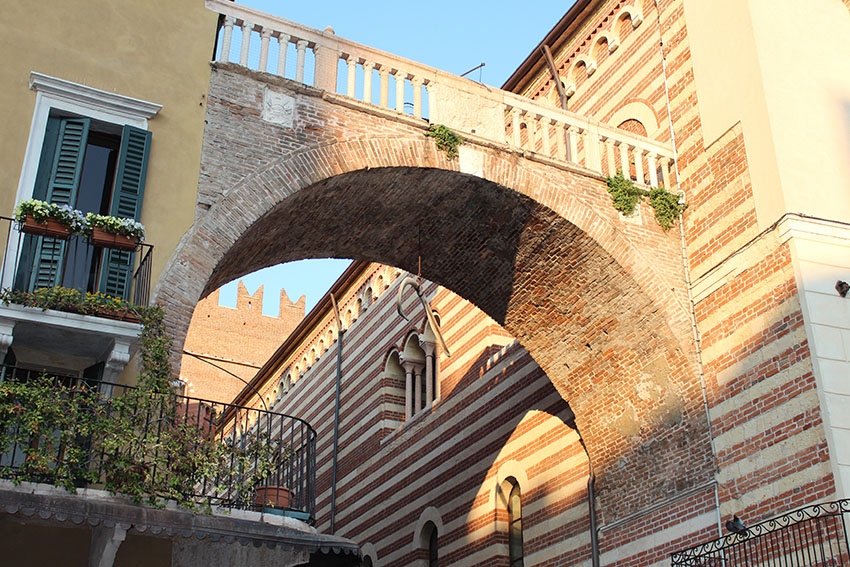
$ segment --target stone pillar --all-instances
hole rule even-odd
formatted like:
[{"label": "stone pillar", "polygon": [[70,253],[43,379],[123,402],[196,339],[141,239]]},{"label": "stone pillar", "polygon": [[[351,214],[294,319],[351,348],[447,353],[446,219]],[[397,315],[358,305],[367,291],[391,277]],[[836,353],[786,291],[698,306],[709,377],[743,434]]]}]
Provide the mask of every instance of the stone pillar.
[{"label": "stone pillar", "polygon": [[296,69],[296,76],[295,81],[303,83],[304,81],[304,70],[306,54],[306,50],[308,43],[306,40],[298,40],[296,43],[297,52]]},{"label": "stone pillar", "polygon": [[659,181],[657,171],[657,161],[656,159],[657,155],[653,152],[649,152],[647,157],[648,159],[648,166],[649,172],[650,186],[654,188],[658,187]]},{"label": "stone pillar", "polygon": [[425,353],[425,368],[426,394],[425,405],[432,404],[436,398],[436,387],[437,381],[435,360],[436,344],[432,342],[422,342],[421,345]]},{"label": "stone pillar", "polygon": [[566,144],[566,126],[564,123],[555,121],[557,158],[566,161],[567,157]]},{"label": "stone pillar", "polygon": [[231,16],[226,16],[224,22],[224,28],[222,40],[222,49],[219,57],[219,61],[229,62],[232,36],[232,30],[236,19]]},{"label": "stone pillar", "polygon": [[616,173],[615,143],[615,141],[609,137],[605,140],[606,156],[608,171],[608,176],[613,177]]},{"label": "stone pillar", "polygon": [[422,399],[422,375],[423,365],[416,365],[414,368],[415,383],[414,381],[414,413],[418,413],[423,408]]},{"label": "stone pillar", "polygon": [[620,154],[620,168],[622,172],[624,178],[630,179],[629,147],[628,143],[622,141],[619,142]]},{"label": "stone pillar", "polygon": [[600,134],[598,126],[594,125],[590,125],[585,131],[585,147],[586,167],[598,173],[602,173],[602,165],[600,147]]},{"label": "stone pillar", "polygon": [[413,384],[414,380],[413,373],[413,365],[409,363],[402,363],[405,370],[405,420],[409,420],[413,414]]},{"label": "stone pillar", "polygon": [[336,41],[332,39],[335,35],[334,30],[330,27],[326,27],[322,34],[329,39],[314,48],[315,60],[315,65],[314,86],[332,93],[336,93],[337,79],[337,74],[339,55],[337,50],[330,45]]},{"label": "stone pillar", "polygon": [[353,56],[349,55],[347,62],[347,96],[354,98],[355,97],[356,79],[356,67],[357,61]]},{"label": "stone pillar", "polygon": [[364,75],[364,81],[363,98],[364,102],[372,104],[372,72],[375,66],[375,63],[370,61],[364,61],[363,65]]},{"label": "stone pillar", "polygon": [[413,87],[414,116],[417,118],[422,118],[422,86],[424,82],[422,78],[414,77],[410,80]]},{"label": "stone pillar", "polygon": [[248,62],[248,57],[250,48],[251,34],[253,28],[253,24],[243,20],[242,29],[241,47],[240,58],[240,65],[247,66]]},{"label": "stone pillar", "polygon": [[579,164],[578,147],[577,140],[578,142],[579,129],[574,126],[569,126],[567,130],[568,130],[569,142],[568,146],[569,150],[569,154],[567,158],[569,162]]},{"label": "stone pillar", "polygon": [[400,113],[404,113],[404,91],[406,74],[400,70],[395,72],[396,92],[396,111]]},{"label": "stone pillar", "polygon": [[279,48],[278,69],[277,74],[282,77],[285,76],[285,71],[288,47],[290,38],[291,37],[287,34],[280,33],[277,38]]},{"label": "stone pillar", "polygon": [[635,148],[634,153],[635,162],[636,180],[638,183],[645,184],[645,181],[643,165],[643,150],[639,148]]},{"label": "stone pillar", "polygon": [[512,142],[515,147],[521,147],[521,129],[520,110],[515,107],[511,109],[512,138]]},{"label": "stone pillar", "polygon": [[261,47],[259,63],[259,71],[263,72],[267,72],[268,60],[268,53],[271,34],[271,30],[267,28],[263,28],[261,32]]},{"label": "stone pillar", "polygon": [[388,108],[388,82],[389,70],[386,65],[382,65],[379,70],[380,80],[380,106],[383,108]]}]

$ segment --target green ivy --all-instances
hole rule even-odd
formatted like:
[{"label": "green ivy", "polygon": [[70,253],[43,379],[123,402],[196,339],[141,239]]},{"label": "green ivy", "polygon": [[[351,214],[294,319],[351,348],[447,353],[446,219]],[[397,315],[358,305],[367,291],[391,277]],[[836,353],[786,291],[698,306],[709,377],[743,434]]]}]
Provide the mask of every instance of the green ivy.
[{"label": "green ivy", "polygon": [[437,148],[445,152],[447,159],[451,161],[458,156],[458,146],[466,141],[462,137],[444,125],[436,125],[432,124],[424,136],[434,137]]},{"label": "green ivy", "polygon": [[607,189],[612,199],[612,203],[615,209],[625,215],[630,215],[634,213],[635,208],[638,202],[648,193],[634,186],[631,180],[624,177],[620,170],[614,177],[609,177],[606,179]]},{"label": "green ivy", "polygon": [[649,191],[649,204],[653,207],[655,218],[658,223],[665,231],[670,229],[674,223],[683,213],[687,205],[679,202],[679,196],[666,190],[662,187],[658,188],[654,188]]},{"label": "green ivy", "polygon": [[170,352],[172,340],[164,325],[164,310],[158,306],[140,306],[100,293],[86,293],[66,288],[44,288],[31,292],[0,290],[0,301],[45,309],[55,309],[88,315],[135,316],[142,322],[139,353],[141,369],[137,389],[130,389],[120,396],[103,398],[97,389],[82,385],[66,386],[45,375],[26,381],[10,378],[0,379],[0,455],[16,446],[25,458],[21,466],[0,468],[0,476],[19,482],[33,481],[50,483],[74,492],[76,488],[99,480],[87,461],[94,448],[103,457],[104,487],[112,493],[128,495],[136,502],[159,506],[169,499],[195,511],[209,511],[209,507],[200,507],[192,497],[199,485],[219,494],[227,492],[244,501],[252,497],[255,489],[290,458],[289,451],[278,442],[261,438],[262,427],[234,442],[222,433],[233,423],[226,423],[209,407],[209,430],[183,417],[185,399],[175,397],[171,384]]},{"label": "green ivy", "polygon": [[611,196],[612,204],[616,210],[625,215],[633,215],[636,205],[645,197],[649,197],[649,205],[653,208],[656,221],[665,231],[669,230],[684,211],[687,205],[679,203],[679,196],[660,187],[644,190],[635,186],[631,179],[626,178],[620,170],[616,175],[606,179],[607,190]]}]

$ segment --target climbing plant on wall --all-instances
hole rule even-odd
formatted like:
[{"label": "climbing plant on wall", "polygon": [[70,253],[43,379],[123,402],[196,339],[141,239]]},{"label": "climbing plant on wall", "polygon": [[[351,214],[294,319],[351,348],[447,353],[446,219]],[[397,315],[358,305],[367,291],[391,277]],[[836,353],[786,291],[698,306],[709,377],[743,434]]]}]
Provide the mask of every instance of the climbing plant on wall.
[{"label": "climbing plant on wall", "polygon": [[648,197],[650,205],[653,209],[656,220],[663,230],[669,230],[684,211],[687,205],[679,201],[679,196],[661,187],[644,190],[635,186],[632,180],[625,177],[619,170],[616,175],[606,179],[607,189],[611,197],[614,208],[625,215],[633,214],[636,206],[643,198]]}]

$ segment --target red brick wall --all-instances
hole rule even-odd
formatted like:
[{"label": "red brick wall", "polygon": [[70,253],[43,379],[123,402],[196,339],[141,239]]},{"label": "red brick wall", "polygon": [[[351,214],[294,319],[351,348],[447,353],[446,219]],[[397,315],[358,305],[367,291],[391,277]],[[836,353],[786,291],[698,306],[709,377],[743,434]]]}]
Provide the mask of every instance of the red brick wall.
[{"label": "red brick wall", "polygon": [[[661,230],[643,206],[635,219],[625,220],[612,208],[601,177],[482,144],[466,145],[482,157],[483,177],[460,174],[457,160],[449,162],[424,135],[423,122],[355,104],[287,81],[216,63],[209,101],[198,219],[159,284],[178,343],[185,314],[203,292],[254,268],[299,258],[331,256],[380,261],[414,271],[421,250],[423,276],[465,297],[518,338],[573,410],[598,472],[599,507],[606,521],[629,517],[657,501],[701,486],[709,479],[712,464],[690,323],[678,236]],[[295,96],[296,128],[283,128],[262,122],[260,111],[265,87]],[[422,226],[421,249],[411,229]]]},{"label": "red brick wall", "polygon": [[[262,315],[263,285],[251,296],[241,281],[238,285],[236,308],[220,306],[218,290],[197,303],[183,348],[188,352],[207,358],[213,363],[247,380],[252,378],[281,342],[297,325],[305,315],[305,296],[300,297],[297,302],[291,302],[283,289],[278,317]],[[191,356],[184,355],[181,362],[180,378],[189,384],[186,395],[223,402],[229,402],[245,387],[242,382],[208,363]]]}]

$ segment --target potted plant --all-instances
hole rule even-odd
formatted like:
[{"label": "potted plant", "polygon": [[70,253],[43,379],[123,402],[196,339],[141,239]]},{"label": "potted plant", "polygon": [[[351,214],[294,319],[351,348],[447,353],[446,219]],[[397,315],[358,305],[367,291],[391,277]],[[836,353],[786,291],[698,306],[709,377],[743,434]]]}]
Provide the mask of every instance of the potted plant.
[{"label": "potted plant", "polygon": [[86,227],[85,218],[82,213],[67,205],[59,205],[35,199],[29,199],[19,203],[15,210],[14,218],[19,224],[22,232],[66,240],[71,234],[82,233]]},{"label": "potted plant", "polygon": [[259,508],[270,508],[283,510],[289,508],[292,497],[292,491],[286,487],[275,485],[262,485],[256,487],[254,491],[254,505]]},{"label": "potted plant", "polygon": [[137,246],[144,239],[145,231],[142,224],[132,219],[115,217],[92,213],[88,213],[85,218],[92,243],[98,246],[133,251]]}]

